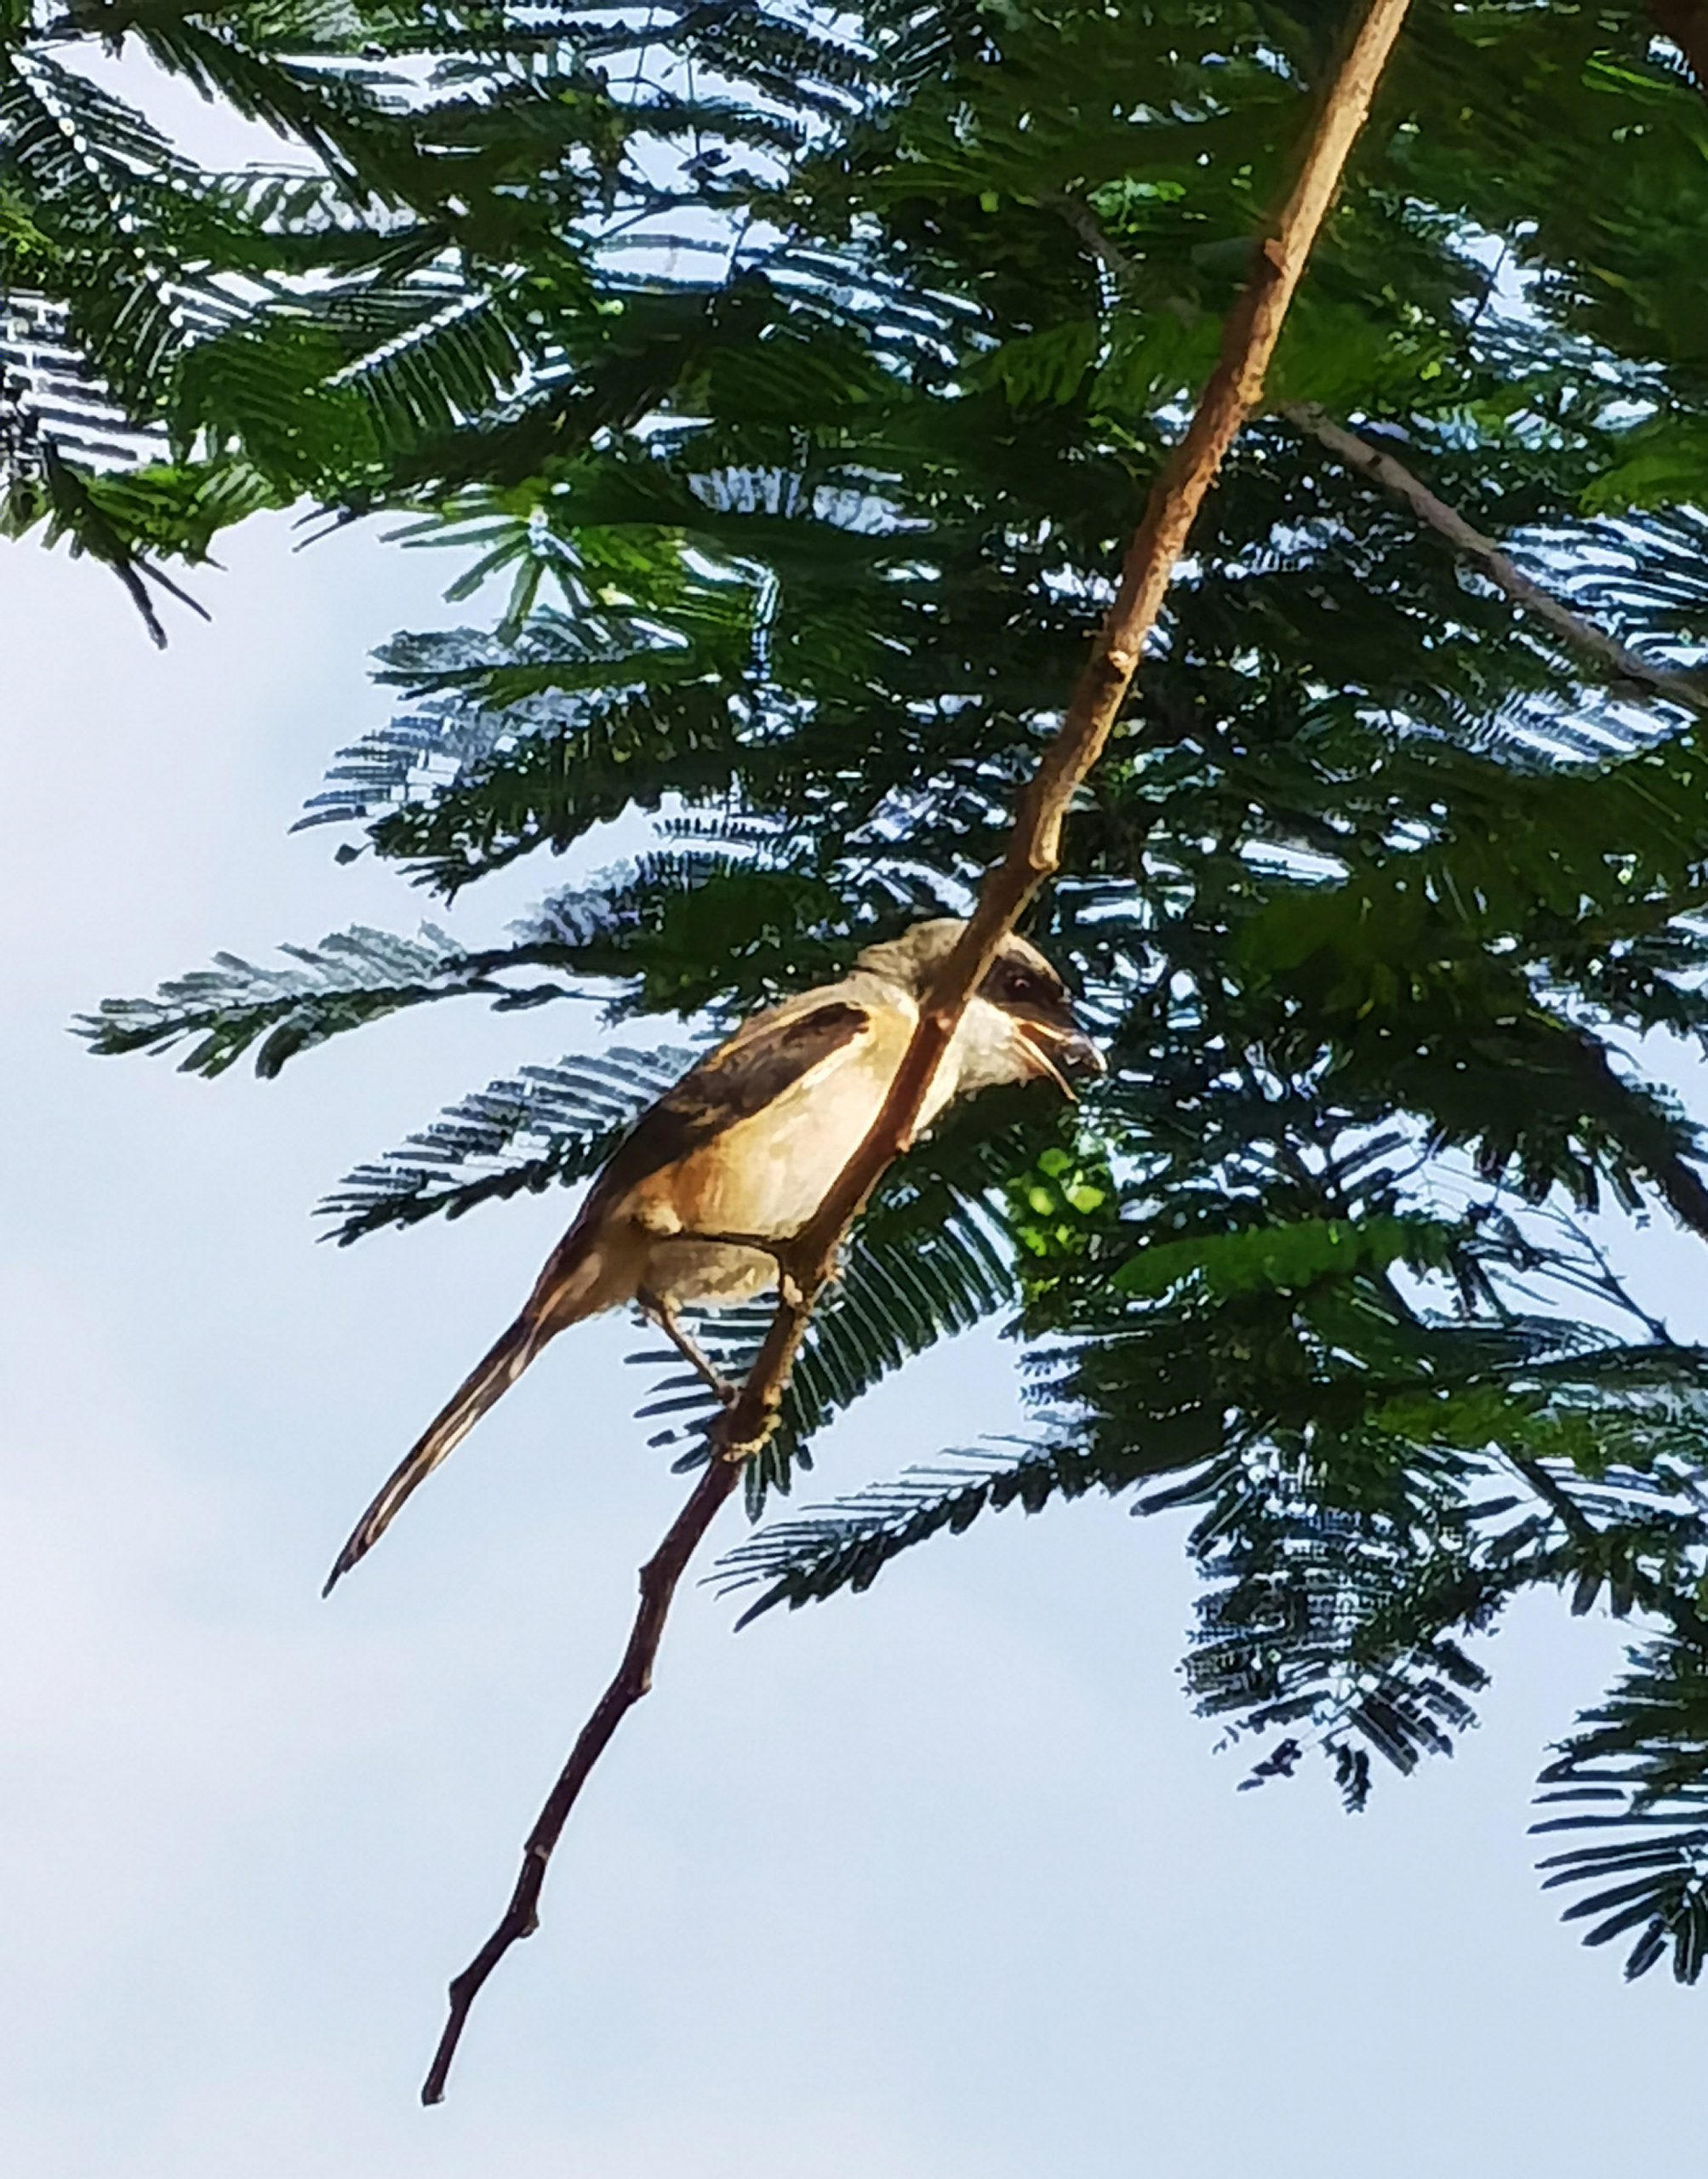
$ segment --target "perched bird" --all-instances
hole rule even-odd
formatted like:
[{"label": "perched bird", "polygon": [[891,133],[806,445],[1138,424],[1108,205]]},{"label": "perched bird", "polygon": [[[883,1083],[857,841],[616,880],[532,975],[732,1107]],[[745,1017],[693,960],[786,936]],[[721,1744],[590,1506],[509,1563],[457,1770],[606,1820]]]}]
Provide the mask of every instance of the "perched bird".
[{"label": "perched bird", "polygon": [[[843,980],[797,994],[751,1018],[643,1114],[603,1170],[516,1320],[485,1355],[386,1484],[346,1544],[325,1586],[328,1591],[374,1544],[408,1497],[560,1330],[603,1312],[637,1303],[701,1370],[710,1371],[677,1320],[680,1306],[735,1307],[779,1279],[780,1253],[811,1218],[876,1119],[935,979],[965,926],[947,917],[918,923],[896,940],[867,947]],[[1102,1058],[1079,1027],[1060,977],[1034,946],[1011,935],[969,1002],[927,1091],[917,1125],[921,1132],[954,1100],[993,1086],[1047,1078],[1071,1096],[1071,1076],[1102,1070]]]}]

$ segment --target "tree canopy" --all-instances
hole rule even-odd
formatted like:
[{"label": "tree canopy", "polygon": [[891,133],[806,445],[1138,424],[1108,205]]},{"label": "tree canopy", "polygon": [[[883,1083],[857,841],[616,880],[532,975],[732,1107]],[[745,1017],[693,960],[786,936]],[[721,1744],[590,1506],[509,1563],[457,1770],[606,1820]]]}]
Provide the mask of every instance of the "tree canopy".
[{"label": "tree canopy", "polygon": [[[1634,1616],[1631,1669],[1544,1771],[1550,1875],[1590,1936],[1695,1981],[1708,1943],[1708,1359],[1627,1294],[1582,1218],[1608,1203],[1708,1232],[1699,1131],[1654,1081],[1651,1040],[1708,1027],[1708,684],[1690,672],[1708,634],[1708,98],[1688,66],[1697,12],[1524,1],[1415,10],[1284,336],[1266,397],[1221,478],[1032,932],[1082,987],[1111,1072],[1073,1114],[981,1106],[894,1169],[792,1382],[784,1431],[748,1477],[756,1527],[722,1567],[750,1613],[866,1587],[898,1553],[1002,1508],[1100,1491],[1140,1511],[1186,1506],[1204,1585],[1186,1681],[1272,1777],[1320,1751],[1357,1808],[1380,1760],[1408,1771],[1468,1724],[1488,1675],[1476,1639],[1529,1589]],[[88,6],[0,5],[0,444],[12,529],[47,523],[117,569],[151,616],[151,577],[261,506],[391,516],[467,558],[458,593],[496,599],[482,625],[395,637],[381,655],[396,718],[337,757],[303,819],[444,901],[525,855],[566,855],[568,876],[504,947],[352,928],[260,965],[228,957],[88,1018],[97,1051],[177,1050],[191,1072],[278,1068],[326,1038],[441,999],[540,1009],[594,989],[617,1024],[664,1013],[712,1028],[923,913],[963,910],[1071,687],[1150,483],[1197,386],[1344,30],[1340,7],[1201,0],[877,0],[832,11],[786,4]],[[557,1061],[543,1021],[540,1062],[473,1094],[342,1181],[323,1206],[340,1242],[584,1178],[683,1059],[646,1044]],[[780,1507],[821,1422],[936,1340],[993,1318],[1023,1337],[1032,1432],[1024,1445],[924,1456],[893,1483],[814,1508]],[[278,132],[300,172],[218,177],[192,165],[82,66],[96,46],[132,49]],[[645,1411],[685,1466],[704,1456],[703,1388],[669,1370]],[[575,851],[605,820],[647,815],[654,845],[623,869],[589,874]],[[764,1318],[707,1326],[721,1365],[739,1374]]]}]

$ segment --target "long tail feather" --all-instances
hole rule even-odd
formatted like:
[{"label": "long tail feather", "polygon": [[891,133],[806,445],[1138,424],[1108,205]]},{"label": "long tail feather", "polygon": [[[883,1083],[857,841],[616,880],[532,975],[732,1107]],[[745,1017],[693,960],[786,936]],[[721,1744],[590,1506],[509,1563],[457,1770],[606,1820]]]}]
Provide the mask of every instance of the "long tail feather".
[{"label": "long tail feather", "polygon": [[544,1318],[532,1301],[489,1350],[385,1484],[363,1516],[341,1551],[325,1584],[322,1595],[328,1595],[334,1587],[374,1546],[412,1493],[464,1438],[484,1413],[510,1388],[561,1323]]}]

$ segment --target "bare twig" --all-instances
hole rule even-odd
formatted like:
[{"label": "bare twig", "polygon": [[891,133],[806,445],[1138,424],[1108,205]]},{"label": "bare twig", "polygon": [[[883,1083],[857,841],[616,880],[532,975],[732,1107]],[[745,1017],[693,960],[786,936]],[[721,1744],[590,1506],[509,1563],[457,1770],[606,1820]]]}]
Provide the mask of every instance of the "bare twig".
[{"label": "bare twig", "polygon": [[500,1924],[451,1988],[451,2012],[422,2096],[437,2102],[472,2000],[505,1951],[533,1930],[546,1863],[580,1787],[622,1716],[646,1689],[669,1603],[687,1559],[748,1459],[763,1448],[776,1427],[784,1391],[820,1292],[833,1275],[838,1244],[886,1170],[911,1139],[925,1095],[972,992],[1022,912],[1058,866],[1061,831],[1071,799],[1105,746],[1196,516],[1240,426],[1257,400],[1288,306],[1406,14],[1409,0],[1370,0],[1321,106],[1297,182],[1224,326],[1220,355],[1185,434],[1160,472],[1123,565],[1119,586],[1063,722],[1021,798],[1006,854],[985,879],[976,909],[923,1012],[879,1115],[814,1216],[780,1257],[781,1299],[763,1347],[734,1404],[712,1429],[712,1461],[642,1577],[642,1602],[621,1667],[585,1729],[527,1844],[523,1875]]},{"label": "bare twig", "polygon": [[1408,0],[1373,0],[1322,106],[1295,188],[1225,323],[1220,355],[1186,432],[1155,481],[1142,523],[1126,556],[1119,586],[1064,721],[1022,796],[1005,855],[986,878],[977,907],[920,1021],[876,1122],[795,1247],[798,1303],[780,1307],[759,1357],[721,1432],[726,1457],[740,1459],[760,1447],[774,1427],[781,1393],[838,1241],[889,1164],[907,1143],[928,1088],[968,999],[1007,934],[1058,865],[1061,830],[1071,798],[1105,746],[1197,512],[1240,426],[1256,403],[1289,303],[1406,12]]},{"label": "bare twig", "polygon": [[1108,234],[1090,203],[1082,197],[1072,193],[1044,192],[1037,199],[1042,206],[1057,213],[1119,285],[1128,290],[1133,300],[1163,310],[1189,327],[1200,323],[1211,314],[1185,297],[1156,293],[1156,284],[1147,279],[1141,266]]},{"label": "bare twig", "polygon": [[550,1858],[582,1787],[625,1714],[649,1690],[653,1667],[672,1598],[685,1567],[714,1517],[739,1482],[740,1470],[728,1461],[711,1459],[684,1505],[639,1576],[640,1599],[626,1648],[617,1672],[586,1722],[524,1845],[522,1870],[502,1919],[471,1963],[450,1983],[448,2016],[422,2090],[424,2104],[440,2102],[464,2025],[478,1992],[506,1952],[537,1926],[539,1901]]},{"label": "bare twig", "polygon": [[1521,572],[1494,540],[1476,529],[1391,454],[1334,421],[1316,403],[1282,403],[1277,412],[1298,429],[1318,440],[1343,466],[1370,479],[1404,503],[1424,523],[1480,568],[1515,603],[1547,625],[1568,646],[1596,662],[1609,678],[1631,683],[1665,701],[1708,714],[1708,689],[1688,674],[1650,664]]}]

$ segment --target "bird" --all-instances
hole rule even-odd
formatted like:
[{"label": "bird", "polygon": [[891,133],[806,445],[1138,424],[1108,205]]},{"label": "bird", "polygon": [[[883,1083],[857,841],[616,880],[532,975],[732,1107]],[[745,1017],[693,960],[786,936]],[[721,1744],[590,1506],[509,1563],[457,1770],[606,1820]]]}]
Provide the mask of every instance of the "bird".
[{"label": "bird", "polygon": [[[678,1322],[682,1307],[735,1307],[786,1279],[787,1244],[809,1221],[875,1121],[936,980],[966,926],[961,918],[940,916],[917,923],[895,939],[866,947],[840,980],[791,996],[751,1017],[644,1112],[605,1165],[517,1316],[468,1375],[374,1497],[338,1556],[323,1594],[368,1553],[408,1499],[560,1331],[606,1311],[637,1305],[711,1381],[717,1376]],[[914,1132],[922,1133],[954,1101],[999,1085],[1046,1079],[1071,1098],[1075,1078],[1104,1071],[1103,1056],[1080,1026],[1060,976],[1031,942],[1010,933],[970,999],[927,1089]]]}]

